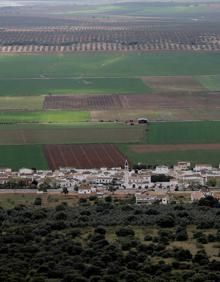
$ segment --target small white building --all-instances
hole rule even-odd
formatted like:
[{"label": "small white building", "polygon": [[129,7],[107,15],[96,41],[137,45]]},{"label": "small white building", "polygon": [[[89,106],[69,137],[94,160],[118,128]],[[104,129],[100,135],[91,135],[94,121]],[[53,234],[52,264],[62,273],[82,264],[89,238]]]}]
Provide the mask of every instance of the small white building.
[{"label": "small white building", "polygon": [[89,188],[81,188],[78,190],[78,194],[85,194],[83,195],[87,194],[91,194],[91,189]]},{"label": "small white building", "polygon": [[148,188],[151,184],[151,176],[150,174],[136,173],[133,171],[129,173],[128,174],[125,178],[124,184],[123,182],[122,185],[123,186],[127,189],[144,189]]},{"label": "small white building", "polygon": [[63,178],[64,179],[58,179],[57,182],[60,186],[62,188],[67,188],[71,190],[74,190],[74,186],[78,183],[77,181]]},{"label": "small white building", "polygon": [[175,165],[174,166],[174,171],[181,171],[188,170],[189,169],[191,164],[189,163],[191,162],[179,162]]},{"label": "small white building", "polygon": [[10,168],[0,168],[0,174],[3,174],[8,173],[6,174],[11,173],[12,173],[12,169]]},{"label": "small white building", "polygon": [[154,169],[153,174],[161,174],[168,175],[169,173],[169,167],[164,165],[160,165],[162,166],[156,166],[155,171]]},{"label": "small white building", "polygon": [[194,171],[198,172],[205,171],[211,171],[213,169],[211,164],[196,164],[194,170]]},{"label": "small white building", "polygon": [[106,184],[111,184],[113,180],[113,177],[109,176],[111,177],[107,176],[97,176],[96,178],[95,176],[94,183],[97,184],[104,184],[108,185]]},{"label": "small white building", "polygon": [[33,173],[34,173],[32,169],[24,168],[22,168],[18,171],[19,175],[33,175]]},{"label": "small white building", "polygon": [[205,185],[205,177],[204,177],[199,173],[190,173],[182,175],[182,183],[185,184],[196,184]]},{"label": "small white building", "polygon": [[86,184],[83,184],[79,187],[78,192],[78,194],[87,194],[96,193],[97,189],[97,188],[85,183]]}]

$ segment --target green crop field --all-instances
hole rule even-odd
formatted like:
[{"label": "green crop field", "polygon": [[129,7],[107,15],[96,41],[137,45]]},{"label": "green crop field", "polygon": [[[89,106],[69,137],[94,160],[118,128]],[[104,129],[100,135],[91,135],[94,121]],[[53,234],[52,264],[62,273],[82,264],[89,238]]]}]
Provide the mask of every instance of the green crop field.
[{"label": "green crop field", "polygon": [[[0,110],[41,110],[43,107],[44,96],[40,96],[20,97],[8,97],[10,96],[2,97],[0,95]],[[0,86],[1,88],[1,83]]]},{"label": "green crop field", "polygon": [[202,86],[211,91],[220,91],[220,75],[212,75],[208,76],[200,76],[196,78],[197,80]]},{"label": "green crop field", "polygon": [[0,114],[0,123],[54,123],[70,123],[84,121],[88,121],[90,120],[90,116],[89,112],[77,111],[32,111],[34,112],[28,111],[18,111],[14,112],[10,111],[1,111]]},{"label": "green crop field", "polygon": [[[203,144],[209,143],[211,144],[220,143],[220,122],[216,121],[211,121],[209,122],[160,122],[150,123],[149,128],[147,132],[146,139],[146,144]],[[121,152],[134,164],[140,162],[151,165],[160,164],[165,164],[172,165],[179,161],[189,161],[193,164],[200,162],[203,163],[210,163],[214,165],[219,165],[220,161],[220,150],[189,150],[189,149],[178,151],[179,150],[173,151],[162,152],[154,153],[156,152],[138,153],[133,151],[129,146],[125,144],[118,145]]]},{"label": "green crop field", "polygon": [[178,144],[189,143],[220,143],[220,121],[202,121],[200,122],[160,122],[150,123],[149,130],[146,136],[146,143],[151,144]]},{"label": "green crop field", "polygon": [[209,163],[213,165],[218,166],[220,162],[220,151],[214,150],[185,150],[169,152],[147,153],[136,153],[130,150],[128,146],[129,145],[118,145],[117,146],[122,153],[127,156],[128,159],[134,164],[141,163],[149,165],[163,165],[161,164],[173,165],[177,163],[179,161],[190,161],[192,165],[196,164],[197,163]]},{"label": "green crop field", "polygon": [[23,145],[20,145],[16,146],[0,146],[0,167],[9,167],[15,170],[16,170],[23,167],[46,169],[48,168],[46,160],[43,155],[42,146],[38,145],[29,145],[21,146]]},{"label": "green crop field", "polygon": [[27,96],[36,95],[59,94],[100,94],[135,93],[145,93],[150,91],[151,89],[144,84],[141,79],[135,78],[103,78],[67,79],[45,79],[41,78],[33,79],[22,79],[4,79],[0,80],[0,96]]},{"label": "green crop field", "polygon": [[220,53],[188,53],[168,52],[166,53],[159,52],[155,53],[129,53],[125,54],[121,53],[85,53],[58,55],[0,55],[0,78],[49,78],[94,77],[129,77],[159,75],[171,76],[174,75],[209,75],[220,74]]}]

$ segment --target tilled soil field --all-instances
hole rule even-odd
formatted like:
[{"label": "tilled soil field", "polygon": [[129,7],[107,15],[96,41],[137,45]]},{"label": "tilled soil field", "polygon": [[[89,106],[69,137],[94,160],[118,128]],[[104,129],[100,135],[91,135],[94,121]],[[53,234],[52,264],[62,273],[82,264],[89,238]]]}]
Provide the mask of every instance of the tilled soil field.
[{"label": "tilled soil field", "polygon": [[125,126],[122,128],[71,128],[55,129],[57,128],[49,129],[29,129],[19,130],[21,129],[8,130],[6,129],[0,130],[0,145],[7,145],[30,144],[55,144],[88,143],[138,143],[143,141],[145,136],[145,132],[143,127],[133,126]]},{"label": "tilled soil field", "polygon": [[182,92],[177,92],[155,93],[139,94],[117,95],[76,96],[46,96],[44,102],[44,109],[59,109],[68,110],[72,109],[77,110],[83,110],[100,111],[116,109],[148,109],[169,108],[178,109],[205,108],[216,109],[220,108],[220,92],[209,92],[205,91],[201,92],[188,92],[184,91]]},{"label": "tilled soil field", "polygon": [[45,145],[43,149],[46,158],[50,169],[57,169],[61,167],[87,168],[116,167],[123,167],[126,159],[118,150],[114,145],[110,144],[86,144],[82,145],[79,144],[75,145]]},{"label": "tilled soil field", "polygon": [[104,109],[102,110],[109,109],[118,109],[123,108],[122,102],[121,101],[120,96],[115,95],[111,95],[79,96],[55,96],[49,95],[51,96],[46,96],[44,102],[44,109],[65,109],[63,110],[70,109],[80,110],[83,109],[95,110]]}]

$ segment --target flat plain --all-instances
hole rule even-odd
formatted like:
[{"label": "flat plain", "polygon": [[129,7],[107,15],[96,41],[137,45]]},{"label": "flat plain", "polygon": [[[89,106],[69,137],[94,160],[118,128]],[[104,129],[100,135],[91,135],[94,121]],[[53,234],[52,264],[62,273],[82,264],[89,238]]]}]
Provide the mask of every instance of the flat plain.
[{"label": "flat plain", "polygon": [[[194,147],[181,150],[176,150],[175,144],[220,144],[219,134],[220,130],[219,122],[211,120],[220,120],[220,97],[218,85],[218,76],[220,72],[220,53],[166,52],[138,53],[90,53],[39,55],[0,55],[0,62],[0,124],[0,146],[15,145],[21,145],[28,146],[32,145],[83,144],[116,144],[121,152],[133,163],[144,161],[151,164],[167,163],[172,164],[179,160],[184,160],[188,158],[193,162],[210,162],[217,165],[219,154],[219,149]],[[171,151],[145,152],[140,153],[132,149],[131,144],[142,145],[167,145],[172,147]],[[146,117],[151,121],[146,132],[146,127],[126,125],[125,121],[134,120],[135,124],[138,117]],[[5,165],[12,163],[12,167],[17,167],[25,163],[29,166],[35,166],[35,162],[31,162],[32,155],[25,153],[29,162],[24,158],[23,162],[8,161],[6,155],[1,154],[6,161]],[[42,160],[36,163],[39,167],[45,167],[45,156]],[[44,156],[42,147],[38,147],[37,151]],[[19,147],[20,153],[23,148]]]},{"label": "flat plain", "polygon": [[23,55],[19,54],[5,55],[0,55],[0,79],[18,78],[22,79],[31,78],[49,78],[94,77],[118,77],[122,77],[159,76],[172,76],[181,75],[185,76],[196,75],[215,75],[220,73],[220,53],[216,52],[211,53],[205,52],[154,52],[146,53],[142,52],[130,53],[125,53],[121,52],[115,53],[89,53],[88,53],[44,55],[28,54]]}]

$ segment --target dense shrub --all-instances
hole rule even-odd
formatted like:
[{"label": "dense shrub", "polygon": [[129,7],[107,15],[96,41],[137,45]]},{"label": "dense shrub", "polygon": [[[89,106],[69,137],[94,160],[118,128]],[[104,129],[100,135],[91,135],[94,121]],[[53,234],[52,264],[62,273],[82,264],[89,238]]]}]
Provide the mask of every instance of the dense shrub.
[{"label": "dense shrub", "polygon": [[117,232],[115,232],[117,236],[134,236],[135,234],[133,230],[133,229],[126,227],[128,228],[121,228],[117,230],[115,231]]},{"label": "dense shrub", "polygon": [[188,236],[186,228],[182,227],[178,227],[176,231],[176,240],[179,241],[184,241],[188,240]]},{"label": "dense shrub", "polygon": [[36,197],[38,198],[35,198],[34,202],[35,203],[33,204],[38,206],[42,204],[42,199],[40,197]]},{"label": "dense shrub", "polygon": [[[0,281],[75,281],[89,282],[94,281],[135,281],[139,282],[174,281],[196,281],[204,279],[204,272],[208,281],[219,281],[219,262],[209,258],[203,250],[198,251],[193,258],[190,249],[174,248],[175,240],[187,240],[187,228],[190,223],[199,228],[205,222],[212,222],[214,227],[219,225],[219,219],[217,207],[207,207],[196,204],[190,205],[154,205],[142,207],[126,203],[114,202],[109,203],[99,199],[96,204],[88,205],[80,204],[76,207],[72,207],[62,204],[54,208],[47,209],[33,205],[28,207],[20,205],[8,210],[0,209],[0,229],[1,233],[0,240]],[[200,229],[194,233],[194,240],[201,243],[208,242],[216,242],[216,249],[220,238],[220,226],[214,234],[205,235],[207,224],[201,233]],[[150,242],[143,242],[143,239]],[[183,245],[187,246],[187,241]]]},{"label": "dense shrub", "polygon": [[159,219],[157,223],[158,223],[159,226],[163,228],[167,228],[174,227],[175,223],[175,222],[174,218],[170,215],[166,215],[164,216],[163,216]]},{"label": "dense shrub", "polygon": [[207,196],[205,197],[200,199],[198,204],[200,205],[198,206],[216,207],[220,207],[218,200],[212,196]]}]

